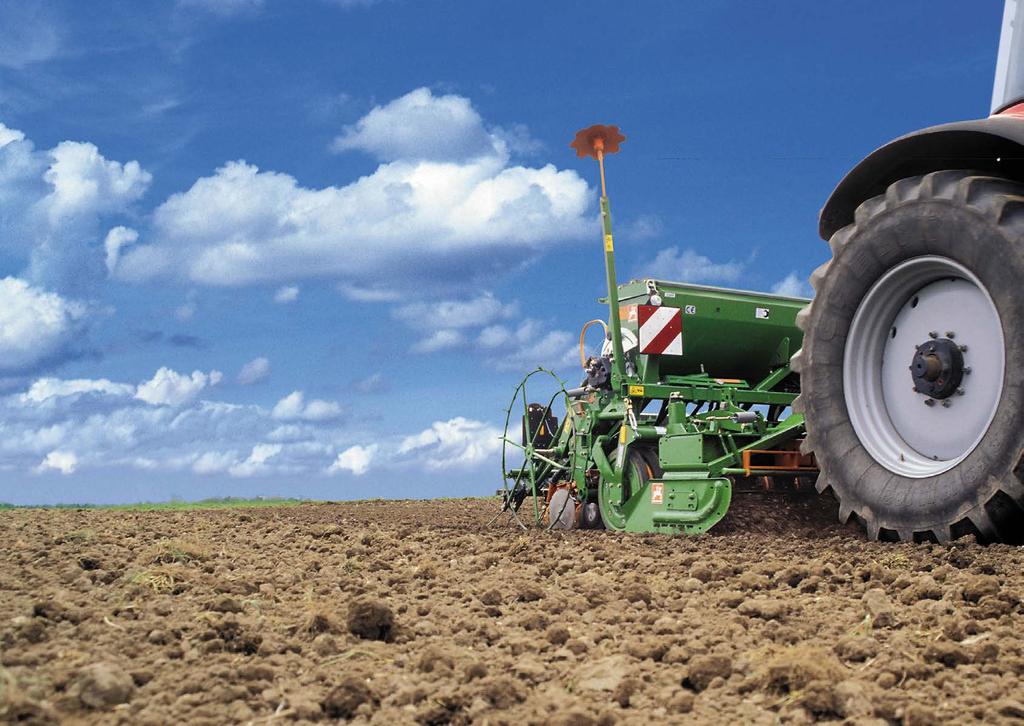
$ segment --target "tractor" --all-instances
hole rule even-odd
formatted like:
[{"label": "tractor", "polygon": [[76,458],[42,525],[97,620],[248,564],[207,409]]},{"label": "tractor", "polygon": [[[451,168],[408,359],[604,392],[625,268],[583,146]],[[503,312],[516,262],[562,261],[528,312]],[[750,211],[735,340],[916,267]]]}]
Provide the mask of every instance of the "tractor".
[{"label": "tractor", "polygon": [[[724,517],[737,483],[786,481],[834,494],[841,522],[857,521],[873,540],[946,542],[969,534],[982,541],[1020,542],[1024,534],[1024,147],[1024,8],[1006,0],[990,116],[932,127],[903,136],[870,153],[839,182],[820,212],[819,233],[831,248],[831,259],[811,274],[812,300],[649,279],[618,285],[604,161],[625,139],[616,127],[597,125],[579,132],[572,145],[578,154],[598,161],[609,320],[590,321],[579,338],[584,381],[569,389],[551,372],[538,368],[519,385],[507,412],[503,453],[503,509],[525,527],[523,505],[531,497],[533,525],[690,534],[704,533]],[[585,333],[596,324],[606,332],[601,350],[586,356]],[[526,387],[544,379],[553,396],[532,401]]]}]

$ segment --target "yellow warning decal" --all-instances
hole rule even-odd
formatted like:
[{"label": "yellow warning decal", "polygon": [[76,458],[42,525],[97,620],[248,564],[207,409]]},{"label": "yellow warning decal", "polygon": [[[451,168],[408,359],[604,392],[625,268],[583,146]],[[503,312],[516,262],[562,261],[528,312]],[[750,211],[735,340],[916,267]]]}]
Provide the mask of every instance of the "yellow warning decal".
[{"label": "yellow warning decal", "polygon": [[620,428],[619,439],[619,444],[625,444],[627,436],[628,428],[624,425]]},{"label": "yellow warning decal", "polygon": [[611,234],[604,234],[604,247],[606,252],[612,252],[614,249],[613,242],[613,238]]},{"label": "yellow warning decal", "polygon": [[628,390],[629,396],[636,396],[641,397],[645,395],[645,387],[642,385],[629,385]]}]

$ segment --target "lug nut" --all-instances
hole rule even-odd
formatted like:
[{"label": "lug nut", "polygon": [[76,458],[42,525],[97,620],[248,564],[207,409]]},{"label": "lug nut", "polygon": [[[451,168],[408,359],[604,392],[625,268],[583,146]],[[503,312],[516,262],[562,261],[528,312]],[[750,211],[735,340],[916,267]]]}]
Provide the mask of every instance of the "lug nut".
[{"label": "lug nut", "polygon": [[945,336],[946,338],[951,339],[955,338],[955,332],[953,331],[946,331]]},{"label": "lug nut", "polygon": [[970,374],[972,370],[970,366],[964,366],[961,371],[965,374]]},{"label": "lug nut", "polygon": [[968,349],[967,345],[960,345],[959,348],[961,352],[966,352]]},{"label": "lug nut", "polygon": [[962,387],[957,389],[956,393],[961,396],[965,394],[965,390]]},{"label": "lug nut", "polygon": [[933,339],[938,337],[938,332],[936,331],[931,331],[927,334]]},{"label": "lug nut", "polygon": [[935,405],[935,399],[929,398],[924,401],[925,405],[930,407]]},{"label": "lug nut", "polygon": [[953,402],[949,399],[944,399],[942,402],[942,407],[947,408],[951,407],[952,403]]}]

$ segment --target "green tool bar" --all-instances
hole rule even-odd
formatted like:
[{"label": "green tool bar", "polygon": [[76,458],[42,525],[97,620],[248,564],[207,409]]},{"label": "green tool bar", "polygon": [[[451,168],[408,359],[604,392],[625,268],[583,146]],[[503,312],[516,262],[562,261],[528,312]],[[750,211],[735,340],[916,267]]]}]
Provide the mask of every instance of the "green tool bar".
[{"label": "green tool bar", "polygon": [[[748,403],[753,404],[774,404],[789,405],[796,397],[797,393],[732,388],[726,384],[719,386],[652,385],[648,384],[643,386],[642,397],[649,399],[668,399],[674,394],[687,401],[707,401],[716,402],[728,400],[738,404]],[[638,391],[637,397],[641,397]]]}]

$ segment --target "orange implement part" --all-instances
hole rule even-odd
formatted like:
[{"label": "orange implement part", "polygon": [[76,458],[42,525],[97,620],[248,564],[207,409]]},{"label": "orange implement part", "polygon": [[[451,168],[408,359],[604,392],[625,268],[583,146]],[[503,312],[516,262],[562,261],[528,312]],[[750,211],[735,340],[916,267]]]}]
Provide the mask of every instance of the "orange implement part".
[{"label": "orange implement part", "polygon": [[598,124],[579,130],[570,146],[576,150],[577,156],[581,158],[588,156],[599,159],[599,151],[602,155],[617,153],[621,144],[626,138],[615,125],[604,125]]},{"label": "orange implement part", "polygon": [[793,472],[810,473],[817,472],[818,468],[813,455],[803,455],[797,450],[744,450],[742,454],[742,467],[748,476],[753,473],[769,471],[776,472]]},{"label": "orange implement part", "polygon": [[554,493],[559,489],[567,489],[575,501],[575,518],[578,523],[582,507],[582,503],[577,496],[577,488],[574,481],[554,482],[547,490],[543,512],[542,521],[545,526],[549,525],[549,506]]}]

